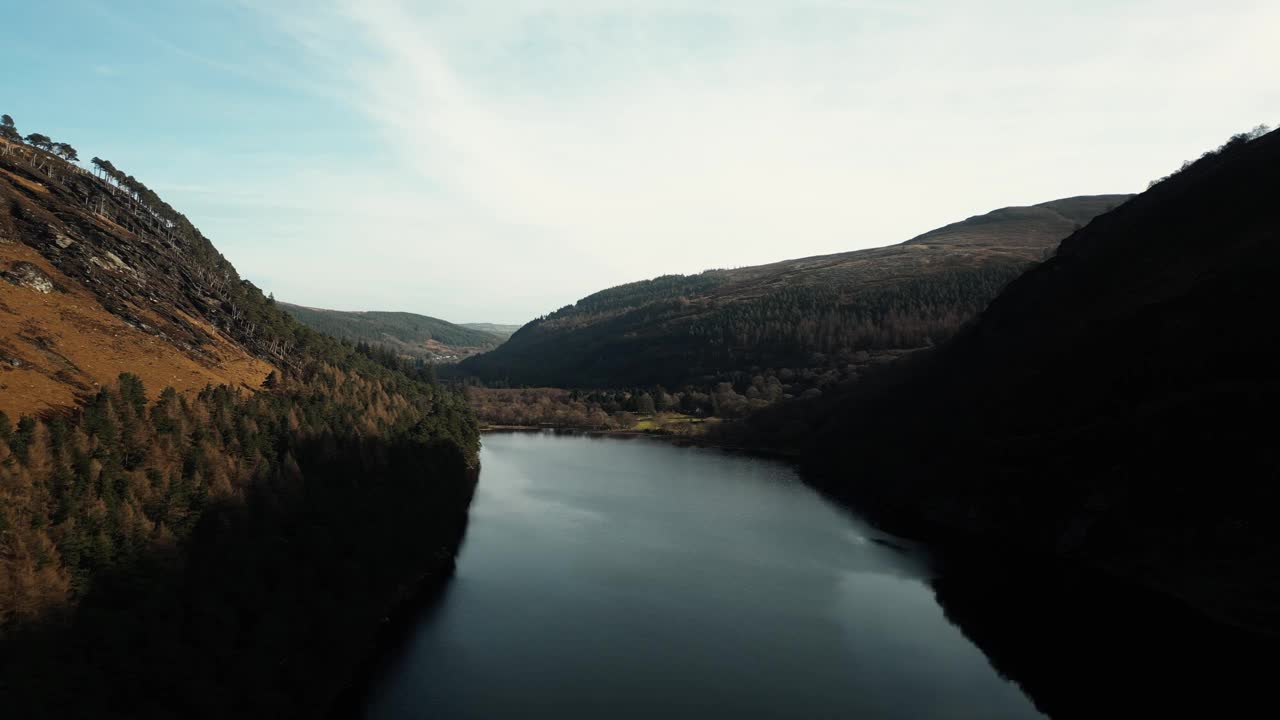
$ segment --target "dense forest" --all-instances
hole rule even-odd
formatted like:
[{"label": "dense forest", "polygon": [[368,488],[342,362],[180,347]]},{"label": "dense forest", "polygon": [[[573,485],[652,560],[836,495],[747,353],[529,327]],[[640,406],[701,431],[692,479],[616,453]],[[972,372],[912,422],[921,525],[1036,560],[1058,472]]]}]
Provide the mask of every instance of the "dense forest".
[{"label": "dense forest", "polygon": [[[858,382],[860,375],[855,364],[827,370],[772,368],[754,373],[732,373],[731,379],[705,387],[690,386],[669,391],[661,385],[623,389],[587,390],[552,388],[516,388],[486,387],[473,380],[465,385],[466,400],[481,422],[492,425],[509,426],[629,430],[645,424],[646,417],[664,427],[669,427],[673,416],[695,419],[740,419],[778,403],[796,399],[811,400]],[[875,358],[873,366],[890,362],[900,356],[884,355]],[[854,355],[850,360],[868,363],[870,359]]]},{"label": "dense forest", "polygon": [[725,381],[745,390],[743,379],[779,370],[849,373],[873,355],[892,354],[927,347],[949,338],[1009,282],[1085,221],[1124,201],[1128,196],[1097,196],[1065,199],[1026,208],[1007,208],[932,231],[901,245],[732,270],[710,270],[695,276],[671,275],[603,290],[527,324],[497,349],[464,361],[458,371],[492,384],[575,387],[692,386],[707,390]]},{"label": "dense forest", "polygon": [[1279,400],[1280,335],[1271,319],[1277,306],[1268,289],[1280,268],[1280,207],[1273,194],[1280,181],[1280,133],[1258,130],[1235,137],[1064,240],[1056,255],[1010,284],[968,330],[935,351],[919,353],[810,402],[782,403],[741,423],[721,427],[737,443],[778,445],[803,453],[812,472],[828,490],[913,531],[1055,552],[1168,592],[1221,620],[1274,633],[1280,626],[1273,599],[1280,590],[1280,537],[1270,516],[1280,500],[1280,464],[1267,408]]},{"label": "dense forest", "polygon": [[[1,158],[7,214],[0,218],[0,259],[15,277],[1,283],[0,344],[7,360],[0,383],[43,382],[72,389],[81,402],[63,405],[47,400],[41,413],[0,418],[0,706],[20,717],[314,717],[324,713],[362,659],[369,656],[380,620],[429,577],[449,572],[477,472],[478,426],[461,393],[435,384],[431,370],[378,347],[341,342],[298,323],[232,268],[198,231],[144,186],[105,161],[94,163],[107,177],[97,178],[43,147],[15,141],[6,132]],[[185,391],[148,385],[142,377],[214,377],[233,362],[242,381]],[[94,353],[75,354],[83,345],[139,368],[106,383]],[[78,318],[88,305],[107,310],[91,323]]]},{"label": "dense forest", "polygon": [[[449,561],[471,490],[470,472],[479,438],[460,396],[395,377],[376,378],[317,362],[298,376],[275,379],[259,394],[212,387],[190,400],[166,389],[151,403],[137,377],[123,375],[116,387],[102,390],[75,418],[0,420],[0,535],[4,552],[0,564],[1,647],[9,660],[2,681],[6,707],[30,716],[142,717],[152,714],[210,717],[310,714],[323,709],[369,647],[372,630],[395,598],[412,591],[416,579]],[[165,693],[142,700],[130,678],[142,678]]]},{"label": "dense forest", "polygon": [[[707,394],[691,390],[669,393],[663,388],[627,390],[583,391],[552,388],[497,389],[474,385],[465,386],[465,396],[469,405],[480,421],[490,426],[554,428],[589,430],[639,430],[688,434],[698,429],[705,419],[713,416],[722,404],[746,401],[726,384]],[[728,407],[721,413],[730,414]]]}]

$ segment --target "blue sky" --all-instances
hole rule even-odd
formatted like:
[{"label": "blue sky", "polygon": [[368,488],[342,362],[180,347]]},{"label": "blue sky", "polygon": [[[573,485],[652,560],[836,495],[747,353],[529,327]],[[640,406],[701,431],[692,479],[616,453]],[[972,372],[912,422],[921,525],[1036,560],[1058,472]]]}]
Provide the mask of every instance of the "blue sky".
[{"label": "blue sky", "polygon": [[1271,74],[1280,63],[1280,7],[1272,2],[979,2],[823,0],[470,0],[466,2],[185,0],[181,2],[56,1],[6,6],[0,57],[0,106],[24,133],[43,132],[131,172],[188,215],[246,276],[283,299],[326,308],[411,310],[456,321],[522,322],[603,287],[669,272],[690,272],[883,245],[989,209],[1080,194],[1135,191],[1235,132],[1280,119],[1280,91]]}]

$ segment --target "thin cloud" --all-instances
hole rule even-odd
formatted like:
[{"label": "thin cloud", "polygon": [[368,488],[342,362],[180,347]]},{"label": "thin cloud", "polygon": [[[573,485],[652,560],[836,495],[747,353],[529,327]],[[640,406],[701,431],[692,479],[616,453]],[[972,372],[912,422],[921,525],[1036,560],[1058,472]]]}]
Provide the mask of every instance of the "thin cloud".
[{"label": "thin cloud", "polygon": [[[458,315],[520,321],[604,286],[668,272],[686,272],[887,244],[979,211],[1073,194],[1132,191],[1240,127],[1265,120],[1256,91],[1280,56],[1268,38],[1280,11],[1258,2],[1216,6],[1133,3],[1087,9],[1002,3],[960,9],[946,3],[784,2],[561,2],[517,0],[438,3],[425,10],[389,0],[362,0],[273,10],[266,15],[306,58],[295,65],[296,81],[368,120],[396,155],[392,165],[315,168],[325,177],[382,177],[365,189],[346,182],[347,203],[370,214],[347,213],[353,226],[316,228],[339,253],[342,234],[391,218],[378,254],[420,264],[415,287],[397,287],[382,304],[441,315],[440,305],[463,308]],[[522,287],[521,299],[494,299],[494,276]],[[325,304],[321,286],[297,299]],[[456,293],[446,298],[429,290],[433,283]],[[407,206],[394,212],[375,193]],[[445,266],[442,258],[463,259],[462,267]],[[308,194],[284,190],[305,204]]]}]

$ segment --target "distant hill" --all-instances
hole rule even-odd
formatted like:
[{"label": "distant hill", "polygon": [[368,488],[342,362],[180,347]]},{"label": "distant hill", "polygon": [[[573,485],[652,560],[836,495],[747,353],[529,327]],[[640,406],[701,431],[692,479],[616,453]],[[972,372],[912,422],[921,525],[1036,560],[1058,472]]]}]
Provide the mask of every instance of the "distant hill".
[{"label": "distant hill", "polygon": [[496,350],[465,360],[460,369],[490,381],[504,380],[513,384],[576,387],[704,384],[770,368],[811,368],[844,378],[866,364],[945,340],[1029,265],[1050,253],[1060,240],[1095,217],[1129,199],[1125,194],[1068,198],[1026,207],[1006,208],[936,229],[899,245],[730,270],[711,270],[692,276],[671,275],[603,290],[526,325]]},{"label": "distant hill", "polygon": [[1057,552],[1159,588],[1233,623],[1280,633],[1280,527],[1273,518],[1280,501],[1279,469],[1273,408],[1280,404],[1280,338],[1274,282],[1280,275],[1280,131],[1259,137],[1239,136],[1064,240],[1056,255],[1009,285],[972,326],[946,345],[812,401],[785,403],[744,423],[755,432],[752,442],[797,448],[834,493],[856,498],[859,505],[934,531],[993,539],[1000,545]]},{"label": "distant hill", "polygon": [[513,325],[486,323],[461,323],[461,327],[477,330],[491,334],[505,341],[521,327],[520,325]]},{"label": "distant hill", "polygon": [[299,321],[316,330],[342,339],[384,345],[401,354],[436,361],[451,362],[487,349],[496,347],[502,340],[494,333],[476,328],[457,325],[432,317],[405,312],[373,311],[343,311],[319,309],[279,302],[279,306]]}]

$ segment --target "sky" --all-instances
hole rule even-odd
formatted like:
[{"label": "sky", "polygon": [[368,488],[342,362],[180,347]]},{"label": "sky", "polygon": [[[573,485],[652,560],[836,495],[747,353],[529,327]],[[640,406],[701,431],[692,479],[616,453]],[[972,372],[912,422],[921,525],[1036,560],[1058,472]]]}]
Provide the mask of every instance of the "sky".
[{"label": "sky", "polygon": [[49,0],[5,5],[0,17],[0,112],[12,114],[21,133],[42,132],[133,174],[191,219],[245,276],[280,299],[321,308],[407,310],[459,322],[523,323],[602,288],[669,273],[691,273],[885,245],[991,209],[1084,194],[1135,192],[1239,131],[1280,121],[1280,2],[1262,1],[951,2],[946,0],[469,0],[454,2],[394,0],[183,0]]}]

